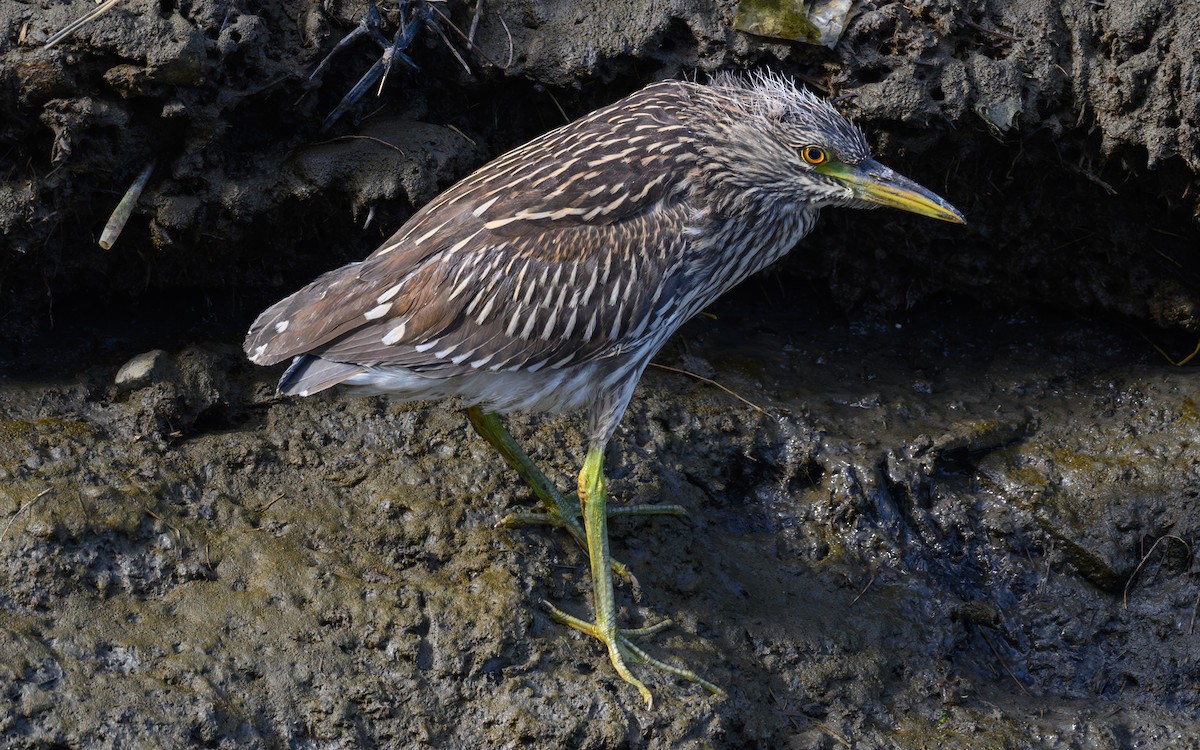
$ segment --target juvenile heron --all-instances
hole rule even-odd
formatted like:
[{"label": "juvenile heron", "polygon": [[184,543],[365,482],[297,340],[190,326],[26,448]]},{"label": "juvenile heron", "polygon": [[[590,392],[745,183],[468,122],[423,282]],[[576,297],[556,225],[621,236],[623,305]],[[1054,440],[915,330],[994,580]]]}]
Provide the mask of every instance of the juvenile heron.
[{"label": "juvenile heron", "polygon": [[[825,102],[781,77],[765,74],[742,78],[722,75],[707,85],[682,81],[658,82],[491,161],[425,206],[367,259],[332,271],[260,314],[248,333],[244,349],[253,363],[269,365],[292,359],[278,386],[281,393],[306,396],[339,384],[409,400],[461,397],[472,425],[524,479],[548,509],[545,517],[568,530],[589,551],[595,619],[590,623],[553,609],[555,618],[603,642],[615,670],[651,704],[650,690],[626,667],[627,660],[651,664],[720,692],[692,671],[654,660],[629,639],[658,629],[620,630],[616,622],[612,572],[624,569],[609,557],[603,453],[645,367],[679,326],[728,289],[786,253],[812,228],[822,207],[885,205],[960,224],[964,217],[946,201],[872,159],[863,134]],[[588,447],[578,479],[579,513],[509,436],[498,415],[511,412],[579,412],[588,411]]]}]

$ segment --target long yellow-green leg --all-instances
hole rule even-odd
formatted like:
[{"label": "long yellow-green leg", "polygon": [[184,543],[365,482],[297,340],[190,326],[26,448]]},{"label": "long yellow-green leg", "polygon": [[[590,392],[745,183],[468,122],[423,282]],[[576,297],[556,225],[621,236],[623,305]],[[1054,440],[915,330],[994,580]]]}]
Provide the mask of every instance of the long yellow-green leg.
[{"label": "long yellow-green leg", "polygon": [[592,575],[595,622],[591,634],[606,644],[611,662],[619,675],[637,689],[650,708],[653,702],[652,695],[643,683],[633,676],[625,664],[620,646],[616,624],[615,601],[609,561],[610,557],[607,524],[606,494],[603,472],[603,447],[592,446],[588,451],[578,482]]},{"label": "long yellow-green leg", "polygon": [[543,503],[547,509],[547,514],[512,514],[501,521],[501,525],[507,526],[522,522],[543,522],[564,527],[580,545],[586,548],[586,539],[584,531],[572,506],[537,467],[507,431],[496,413],[484,411],[477,406],[467,408],[468,419],[476,431],[495,448]]},{"label": "long yellow-green leg", "polygon": [[[497,414],[472,405],[467,410],[468,419],[476,431],[495,448],[533,491],[546,508],[546,513],[512,513],[501,520],[499,525],[508,527],[528,523],[544,523],[565,528],[582,548],[587,549],[586,535],[575,506],[566,500],[507,431]],[[611,510],[610,515],[685,515],[686,511],[679,505],[636,505]],[[626,580],[633,581],[633,576],[624,564],[614,560],[612,564],[613,571]]]},{"label": "long yellow-green leg", "polygon": [[616,608],[612,579],[609,572],[611,567],[607,526],[606,492],[603,471],[603,445],[589,448],[579,479],[579,495],[582,508],[592,575],[595,622],[589,623],[569,615],[551,606],[550,610],[555,619],[596,638],[605,644],[611,661],[618,674],[637,689],[650,709],[654,701],[647,687],[631,673],[625,663],[625,659],[646,663],[697,683],[716,694],[723,695],[723,691],[690,670],[670,665],[653,658],[629,641],[630,637],[653,635],[669,625],[668,621],[646,628],[622,631],[616,627]]}]

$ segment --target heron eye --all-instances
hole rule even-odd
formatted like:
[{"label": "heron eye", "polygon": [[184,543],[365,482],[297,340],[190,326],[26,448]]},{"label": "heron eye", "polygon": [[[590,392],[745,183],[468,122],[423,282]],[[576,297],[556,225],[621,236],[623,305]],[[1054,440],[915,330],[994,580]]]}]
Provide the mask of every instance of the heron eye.
[{"label": "heron eye", "polygon": [[806,146],[801,151],[801,155],[804,161],[811,165],[819,165],[826,161],[827,155],[823,148],[815,146]]}]

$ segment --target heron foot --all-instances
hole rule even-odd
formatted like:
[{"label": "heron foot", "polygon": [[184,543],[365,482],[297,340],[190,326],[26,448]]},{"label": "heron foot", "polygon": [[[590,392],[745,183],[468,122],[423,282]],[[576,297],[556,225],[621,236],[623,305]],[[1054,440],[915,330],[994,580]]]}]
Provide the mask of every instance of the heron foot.
[{"label": "heron foot", "polygon": [[[499,520],[498,526],[507,528],[530,524],[546,524],[565,529],[584,550],[589,549],[582,521],[580,503],[568,501],[537,467],[507,431],[498,415],[473,406],[467,409],[468,419],[475,430],[493,446],[541,500],[545,510],[538,513],[512,513]],[[607,510],[608,516],[669,515],[679,516],[686,515],[685,509],[677,505],[634,505]],[[636,587],[637,581],[626,565],[617,560],[610,560],[610,569],[623,580]]]},{"label": "heron foot", "polygon": [[627,668],[626,661],[650,665],[700,685],[714,694],[725,695],[722,690],[689,669],[668,664],[652,657],[632,642],[631,638],[655,634],[668,626],[668,622],[641,629],[623,630],[616,627],[616,607],[610,570],[611,566],[607,528],[606,492],[603,468],[604,443],[596,442],[589,447],[578,482],[592,578],[592,588],[595,622],[587,622],[548,605],[555,619],[600,641],[606,646],[611,663],[620,677],[637,689],[649,709],[654,703],[649,689]]},{"label": "heron foot", "polygon": [[670,664],[654,658],[630,640],[659,634],[673,623],[668,619],[645,628],[629,629],[611,629],[599,624],[591,623],[564,612],[548,602],[543,602],[553,618],[558,622],[593,637],[605,645],[615,669],[622,678],[636,688],[650,709],[653,705],[653,698],[648,688],[629,671],[626,662],[645,664],[664,671],[701,686],[714,695],[724,697],[726,691],[687,668]]}]

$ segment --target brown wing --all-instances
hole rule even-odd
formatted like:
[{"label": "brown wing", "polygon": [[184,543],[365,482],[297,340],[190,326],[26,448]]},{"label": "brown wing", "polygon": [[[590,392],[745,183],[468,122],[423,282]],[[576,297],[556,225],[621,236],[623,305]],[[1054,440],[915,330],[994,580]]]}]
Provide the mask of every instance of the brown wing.
[{"label": "brown wing", "polygon": [[333,271],[264,312],[252,327],[244,347],[253,361],[268,365],[303,353],[352,365],[392,365],[449,375],[478,368],[496,371],[561,367],[624,351],[647,333],[654,318],[671,314],[674,285],[681,283],[688,239],[683,231],[690,215],[689,171],[694,164],[696,143],[677,115],[695,91],[693,84],[669,82],[654,85],[493,161],[431,202],[367,260]]}]

